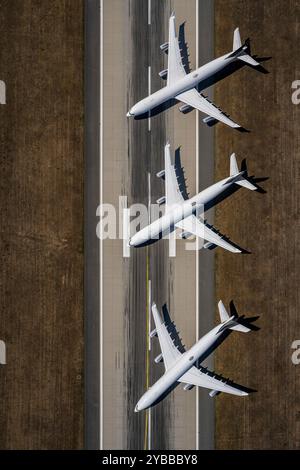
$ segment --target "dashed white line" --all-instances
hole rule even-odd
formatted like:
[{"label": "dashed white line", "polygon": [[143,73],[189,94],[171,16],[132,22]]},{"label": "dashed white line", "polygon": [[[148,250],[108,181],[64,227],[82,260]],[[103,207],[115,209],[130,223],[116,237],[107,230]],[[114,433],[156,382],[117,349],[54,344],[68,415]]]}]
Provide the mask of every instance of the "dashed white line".
[{"label": "dashed white line", "polygon": [[152,173],[148,172],[148,224],[152,223],[151,222],[151,174]]},{"label": "dashed white line", "polygon": [[148,25],[151,25],[151,0],[148,0]]},{"label": "dashed white line", "polygon": [[[151,66],[148,66],[148,97],[151,93]],[[151,129],[151,113],[149,110],[148,117],[148,130],[150,133]]]}]

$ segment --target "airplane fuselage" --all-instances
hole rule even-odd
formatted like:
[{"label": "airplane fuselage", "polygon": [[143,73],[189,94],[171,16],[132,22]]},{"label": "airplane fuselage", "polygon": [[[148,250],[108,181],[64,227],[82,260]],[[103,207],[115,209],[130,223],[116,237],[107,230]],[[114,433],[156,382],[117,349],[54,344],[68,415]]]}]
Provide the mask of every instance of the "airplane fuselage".
[{"label": "airplane fuselage", "polygon": [[216,343],[220,344],[220,336],[222,336],[224,331],[221,324],[219,324],[204,336],[187,351],[180,356],[175,364],[168,370],[164,374],[153,386],[149,388],[141,398],[135,407],[135,411],[140,411],[148,408],[160,401],[160,398],[165,396],[182,376],[194,365],[196,361],[203,359],[207,356],[207,352],[210,352]]},{"label": "airplane fuselage", "polygon": [[176,229],[176,223],[177,223],[193,214],[200,215],[205,211],[206,205],[212,207],[214,199],[216,198],[226,191],[233,183],[225,183],[231,179],[231,176],[212,185],[199,193],[190,199],[185,201],[182,203],[169,208],[167,212],[161,217],[142,229],[134,235],[133,235],[129,241],[129,245],[135,247],[143,246],[148,243],[152,243],[161,238],[166,236]]},{"label": "airplane fuselage", "polygon": [[159,106],[165,102],[176,97],[182,93],[198,86],[198,90],[200,91],[205,88],[201,88],[201,82],[205,81],[210,77],[214,75],[235,60],[235,57],[228,57],[232,54],[229,53],[215,59],[208,63],[191,72],[173,84],[168,84],[163,88],[143,99],[134,105],[129,111],[128,116],[138,116],[146,113]]}]

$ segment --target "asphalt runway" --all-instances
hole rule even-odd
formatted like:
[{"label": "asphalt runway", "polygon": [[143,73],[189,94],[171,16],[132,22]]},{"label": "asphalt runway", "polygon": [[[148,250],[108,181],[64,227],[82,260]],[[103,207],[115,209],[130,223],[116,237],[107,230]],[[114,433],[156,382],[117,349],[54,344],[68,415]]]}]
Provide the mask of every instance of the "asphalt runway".
[{"label": "asphalt runway", "polygon": [[[149,305],[153,299],[159,307],[166,303],[186,346],[192,345],[197,337],[197,329],[201,334],[213,320],[213,253],[200,253],[198,263],[195,251],[187,251],[182,241],[177,242],[176,258],[169,258],[169,242],[163,240],[149,247],[131,250],[130,258],[123,258],[123,240],[104,240],[99,252],[100,270],[99,286],[91,285],[99,295],[99,309],[88,301],[86,338],[87,348],[87,448],[157,449],[210,448],[213,444],[213,401],[195,390],[188,393],[179,388],[149,413],[134,413],[135,404],[144,392],[163,372],[163,366],[153,363],[158,351],[157,339],[152,340],[150,349],[148,334],[151,327]],[[159,50],[159,45],[168,39],[168,17],[174,8],[177,16],[177,26],[186,21],[185,29],[192,69],[196,66],[196,53],[201,54],[200,60],[209,60],[212,49],[212,3],[207,1],[199,23],[204,25],[197,33],[197,3],[193,0],[185,2],[152,0],[104,1],[102,15],[93,15],[92,9],[97,7],[97,2],[89,2],[94,35],[97,31],[95,23],[102,25],[99,55],[96,46],[89,59],[91,73],[100,65],[100,112],[91,98],[89,105],[100,122],[99,146],[97,148],[97,131],[90,119],[91,137],[87,166],[93,188],[88,192],[87,205],[90,199],[96,203],[98,193],[100,201],[118,205],[119,195],[128,197],[128,206],[135,203],[148,204],[149,194],[152,202],[164,194],[164,184],[154,176],[163,166],[163,155],[165,142],[170,139],[173,151],[179,147],[190,194],[212,182],[212,132],[198,121],[196,111],[185,116],[178,112],[178,105],[147,120],[130,120],[125,116],[128,109],[137,101],[163,85],[157,73],[166,67],[166,56]],[[87,251],[87,280],[96,276],[97,238],[88,230],[89,244]],[[95,155],[93,149],[98,149],[100,158],[100,187],[93,175],[97,167],[94,162]],[[199,165],[199,138],[207,132],[203,161]],[[196,48],[196,35],[205,34],[209,48]],[[91,208],[87,222],[91,228],[96,223]],[[96,90],[97,75],[96,71],[89,94]]]}]

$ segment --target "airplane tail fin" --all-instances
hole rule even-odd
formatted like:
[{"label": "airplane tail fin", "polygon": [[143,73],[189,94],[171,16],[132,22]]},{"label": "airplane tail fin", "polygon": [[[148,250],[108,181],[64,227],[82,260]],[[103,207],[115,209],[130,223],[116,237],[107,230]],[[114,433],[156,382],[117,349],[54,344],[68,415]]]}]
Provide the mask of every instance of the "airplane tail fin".
[{"label": "airplane tail fin", "polygon": [[239,28],[237,28],[234,30],[233,43],[233,52],[237,50],[242,46],[241,42],[240,31],[239,33]]},{"label": "airplane tail fin", "polygon": [[260,65],[250,54],[250,41],[248,38],[242,46],[240,35],[239,28],[234,29],[233,44],[233,50],[229,57],[235,57],[240,60],[244,61],[244,62],[250,64],[248,65],[256,66]]},{"label": "airplane tail fin", "polygon": [[244,175],[247,172],[240,172],[239,168],[238,167],[236,158],[235,153],[232,153],[230,157],[230,176],[234,179],[234,183],[247,189],[251,190],[255,190],[258,188],[250,182]]},{"label": "airplane tail fin", "polygon": [[242,324],[238,321],[239,319],[237,315],[233,315],[230,317],[222,301],[220,300],[218,304],[219,313],[222,326],[218,332],[228,329],[232,330],[246,333],[250,331],[251,331],[251,329]]}]

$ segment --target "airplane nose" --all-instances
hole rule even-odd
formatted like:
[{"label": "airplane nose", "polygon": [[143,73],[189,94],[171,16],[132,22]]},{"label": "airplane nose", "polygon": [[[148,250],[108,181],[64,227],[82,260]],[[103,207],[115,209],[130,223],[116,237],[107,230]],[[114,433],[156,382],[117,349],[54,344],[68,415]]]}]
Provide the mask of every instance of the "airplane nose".
[{"label": "airplane nose", "polygon": [[138,406],[139,405],[136,405],[134,411],[134,412],[138,412],[139,411]]},{"label": "airplane nose", "polygon": [[131,113],[131,110],[129,110],[126,115],[128,117],[134,116],[133,115],[133,113]]},{"label": "airplane nose", "polygon": [[136,245],[136,237],[135,235],[129,239],[128,243],[129,247],[135,247]]}]

